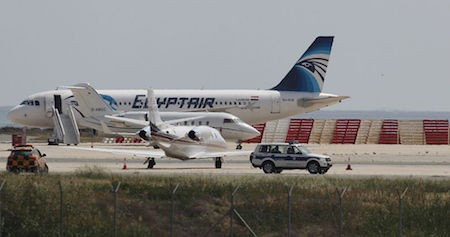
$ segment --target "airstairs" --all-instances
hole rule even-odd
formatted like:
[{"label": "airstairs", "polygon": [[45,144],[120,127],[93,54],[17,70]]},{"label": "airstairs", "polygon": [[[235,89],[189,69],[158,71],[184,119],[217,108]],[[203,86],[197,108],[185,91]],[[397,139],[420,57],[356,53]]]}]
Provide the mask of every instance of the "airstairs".
[{"label": "airstairs", "polygon": [[73,144],[75,145],[80,143],[80,135],[73,111],[72,106],[69,106],[65,114],[60,112],[59,110],[54,107],[52,107],[54,127],[54,134],[52,139],[63,143],[68,145]]}]

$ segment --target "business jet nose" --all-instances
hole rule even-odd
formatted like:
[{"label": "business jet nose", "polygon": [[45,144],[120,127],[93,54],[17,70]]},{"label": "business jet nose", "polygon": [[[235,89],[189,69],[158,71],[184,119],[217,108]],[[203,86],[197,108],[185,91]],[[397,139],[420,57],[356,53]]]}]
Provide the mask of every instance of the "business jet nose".
[{"label": "business jet nose", "polygon": [[262,134],[259,131],[253,127],[249,125],[246,125],[242,131],[243,132],[245,137],[247,137],[244,140],[253,138],[258,136]]}]

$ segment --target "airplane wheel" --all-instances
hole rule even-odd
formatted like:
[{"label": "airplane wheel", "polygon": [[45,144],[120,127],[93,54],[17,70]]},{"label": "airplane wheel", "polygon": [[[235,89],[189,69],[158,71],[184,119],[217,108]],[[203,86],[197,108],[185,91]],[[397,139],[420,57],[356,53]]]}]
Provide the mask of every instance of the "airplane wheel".
[{"label": "airplane wheel", "polygon": [[148,169],[152,169],[156,163],[154,159],[155,158],[148,158],[146,162],[143,162],[145,163],[143,164],[148,163],[147,168]]},{"label": "airplane wheel", "polygon": [[217,157],[215,161],[215,167],[216,169],[220,169],[222,166],[222,161],[220,157]]},{"label": "airplane wheel", "polygon": [[236,147],[236,150],[241,150],[242,149],[242,145],[240,144],[239,143]]}]

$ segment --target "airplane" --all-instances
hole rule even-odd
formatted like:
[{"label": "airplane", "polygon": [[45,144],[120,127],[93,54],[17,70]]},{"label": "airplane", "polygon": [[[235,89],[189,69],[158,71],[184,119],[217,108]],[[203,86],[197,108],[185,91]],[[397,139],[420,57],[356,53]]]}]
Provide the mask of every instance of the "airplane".
[{"label": "airplane", "polygon": [[[222,158],[228,156],[233,156],[248,155],[252,151],[226,151],[227,147],[227,143],[218,130],[214,128],[204,125],[193,126],[177,125],[172,125],[162,120],[157,105],[153,90],[149,88],[148,93],[149,97],[148,116],[148,121],[146,121],[146,126],[141,128],[137,133],[141,138],[158,146],[163,151],[157,150],[130,150],[109,148],[90,148],[74,147],[71,149],[76,149],[105,152],[148,157],[148,168],[153,168],[156,163],[154,158],[157,157],[161,158],[166,157],[183,160],[213,158],[215,159],[215,168],[222,168]],[[138,126],[142,124],[143,120],[137,120],[126,118],[109,116],[116,120],[131,123],[135,122]]]},{"label": "airplane", "polygon": [[[334,37],[330,36],[319,36],[315,40],[296,62],[283,79],[275,86],[269,89],[263,90],[208,90],[204,89],[198,90],[154,90],[159,111],[198,112],[227,112],[236,116],[245,122],[253,125],[313,111],[338,103],[350,97],[331,94],[321,92],[324,82]],[[45,91],[28,96],[24,101],[10,110],[7,116],[13,122],[31,127],[50,128],[57,126],[53,117],[55,117],[54,108],[58,110],[61,115],[70,114],[69,106],[77,107],[78,103],[69,89],[60,88],[55,90]],[[146,90],[97,90],[103,98],[114,110],[130,112],[146,110],[148,102]],[[80,121],[81,115],[75,110],[74,115],[76,121]]]},{"label": "airplane", "polygon": [[[137,130],[148,124],[149,116],[148,111],[124,112],[115,111],[106,103],[93,87],[88,84],[82,83],[76,85],[65,87],[71,90],[78,104],[77,110],[82,117],[78,121],[82,126],[101,131],[107,134],[116,134],[126,136],[135,136]],[[220,112],[160,112],[161,119],[166,123],[174,125],[204,125],[212,127],[219,131],[225,140],[236,141],[238,144],[237,149],[242,149],[241,142],[260,135],[260,132],[250,125],[245,123],[235,116],[228,113]]]}]

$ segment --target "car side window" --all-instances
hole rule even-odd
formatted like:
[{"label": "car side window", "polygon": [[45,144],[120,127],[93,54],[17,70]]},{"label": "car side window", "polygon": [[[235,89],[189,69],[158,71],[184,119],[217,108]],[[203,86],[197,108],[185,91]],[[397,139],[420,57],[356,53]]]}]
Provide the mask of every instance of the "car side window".
[{"label": "car side window", "polygon": [[260,149],[259,151],[263,153],[268,153],[270,150],[270,146],[266,145],[262,145],[261,144]]},{"label": "car side window", "polygon": [[295,154],[299,154],[301,155],[304,154],[300,151],[301,150],[296,147],[292,147],[294,151]]},{"label": "car side window", "polygon": [[287,154],[294,154],[295,152],[293,147],[291,146],[290,145],[287,149]]},{"label": "car side window", "polygon": [[273,153],[281,153],[281,152],[278,145],[274,145],[276,146],[273,146],[273,148],[271,148],[270,152]]}]

